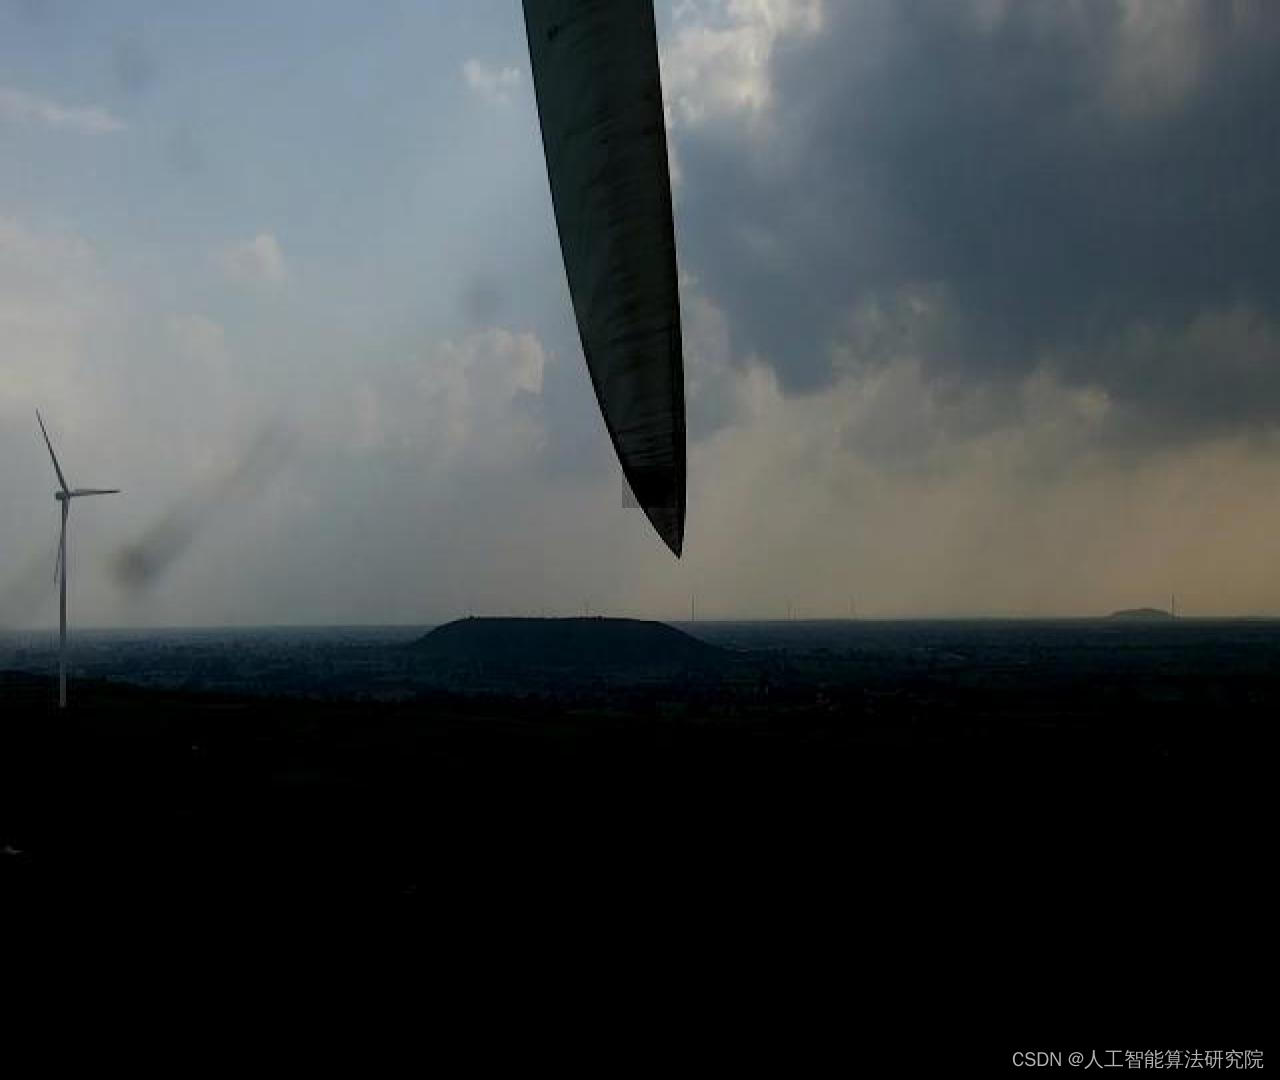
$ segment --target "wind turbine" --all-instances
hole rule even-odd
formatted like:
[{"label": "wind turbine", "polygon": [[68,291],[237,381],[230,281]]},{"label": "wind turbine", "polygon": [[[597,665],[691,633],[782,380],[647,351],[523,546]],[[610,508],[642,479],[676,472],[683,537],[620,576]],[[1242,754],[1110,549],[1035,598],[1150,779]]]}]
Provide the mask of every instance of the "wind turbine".
[{"label": "wind turbine", "polygon": [[66,553],[68,513],[71,499],[76,497],[119,493],[120,489],[110,489],[70,488],[54,451],[42,418],[37,409],[37,418],[61,488],[55,492],[55,500],[61,504],[61,531],[54,579],[60,583],[59,612],[60,616],[59,659],[59,708],[65,708],[67,699],[66,688],[66,633],[67,557]]}]

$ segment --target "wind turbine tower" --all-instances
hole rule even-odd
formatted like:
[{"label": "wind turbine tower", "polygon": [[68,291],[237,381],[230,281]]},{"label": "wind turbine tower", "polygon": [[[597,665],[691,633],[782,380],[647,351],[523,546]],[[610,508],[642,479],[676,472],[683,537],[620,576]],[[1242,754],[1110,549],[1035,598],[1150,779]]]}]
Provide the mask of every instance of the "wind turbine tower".
[{"label": "wind turbine tower", "polygon": [[70,502],[77,497],[118,493],[121,489],[70,488],[54,451],[42,418],[37,409],[37,418],[56,473],[60,487],[55,493],[55,500],[61,504],[61,527],[55,575],[60,586],[59,605],[59,708],[65,708],[67,701],[66,683],[67,597],[67,526]]}]

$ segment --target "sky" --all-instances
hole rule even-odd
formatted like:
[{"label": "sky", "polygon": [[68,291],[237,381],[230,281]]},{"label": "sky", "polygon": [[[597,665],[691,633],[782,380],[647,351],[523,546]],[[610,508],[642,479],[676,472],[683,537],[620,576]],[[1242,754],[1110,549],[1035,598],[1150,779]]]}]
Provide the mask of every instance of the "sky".
[{"label": "sky", "polygon": [[71,484],[125,489],[74,503],[69,540],[72,626],[430,623],[467,614],[625,615],[709,618],[874,616],[1086,615],[1177,600],[1185,614],[1280,614],[1280,261],[1280,5],[1264,0],[661,0],[656,7],[673,179],[689,416],[689,500],[684,559],[675,560],[627,498],[583,365],[555,232],[519,3],[514,0],[223,3],[0,0],[0,626],[47,626],[56,620],[54,475],[35,422],[40,408]]}]

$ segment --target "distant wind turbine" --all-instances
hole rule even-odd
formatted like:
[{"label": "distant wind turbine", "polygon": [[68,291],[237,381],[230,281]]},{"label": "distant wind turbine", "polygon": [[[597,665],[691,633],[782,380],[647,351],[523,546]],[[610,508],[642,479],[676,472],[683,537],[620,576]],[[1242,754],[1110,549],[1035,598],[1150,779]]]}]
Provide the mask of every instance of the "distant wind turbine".
[{"label": "distant wind turbine", "polygon": [[76,497],[119,493],[120,489],[110,489],[70,488],[54,451],[42,418],[37,409],[37,418],[61,488],[55,492],[55,500],[61,504],[61,529],[55,573],[55,579],[60,585],[59,613],[60,617],[59,660],[59,708],[65,708],[67,700],[66,687],[66,638],[67,556],[66,552],[67,538],[67,524],[70,501]]}]

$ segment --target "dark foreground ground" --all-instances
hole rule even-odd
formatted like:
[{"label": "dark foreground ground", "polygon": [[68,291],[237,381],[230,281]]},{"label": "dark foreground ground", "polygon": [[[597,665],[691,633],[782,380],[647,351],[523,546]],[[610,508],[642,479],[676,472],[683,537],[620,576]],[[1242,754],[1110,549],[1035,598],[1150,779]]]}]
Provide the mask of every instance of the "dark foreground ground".
[{"label": "dark foreground ground", "polygon": [[[142,689],[99,680],[75,684],[73,710],[56,712],[47,676],[0,674],[0,839],[5,893],[66,919],[115,906],[164,912],[204,925],[231,910],[363,911],[362,920],[411,916],[454,947],[537,941],[552,953],[585,943],[613,973],[657,962],[671,1001],[784,965],[798,992],[821,988],[828,1008],[855,986],[916,1030],[912,1048],[938,1047],[944,1022],[983,1052],[1036,1032],[1098,1036],[1151,1033],[1262,1039],[1258,973],[1270,970],[1270,737],[1280,680],[1269,664],[1176,666],[1126,677],[1132,664],[1008,665],[984,674],[944,662],[837,678],[838,660],[820,656],[733,680],[611,689],[598,683],[557,694],[419,692],[401,702],[311,701]],[[677,974],[688,964],[708,966],[700,977]]]}]

